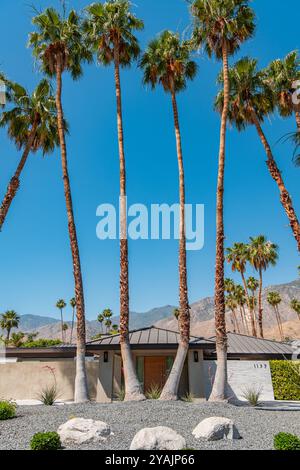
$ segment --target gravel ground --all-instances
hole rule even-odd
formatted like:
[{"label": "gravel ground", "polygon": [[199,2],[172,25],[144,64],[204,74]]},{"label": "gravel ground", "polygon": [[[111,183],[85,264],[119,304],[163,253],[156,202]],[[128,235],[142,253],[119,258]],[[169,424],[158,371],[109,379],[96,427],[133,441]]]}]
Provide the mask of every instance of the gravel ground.
[{"label": "gravel ground", "polygon": [[[8,421],[0,421],[0,450],[28,449],[31,438],[35,432],[56,431],[58,427],[72,417],[79,417],[90,418],[106,422],[110,425],[114,435],[102,444],[81,446],[81,449],[99,449],[116,450],[121,449],[128,450],[133,437],[141,428],[161,425],[170,427],[186,438],[187,448],[198,449],[254,450],[273,449],[273,436],[277,433],[282,431],[300,435],[300,411],[267,411],[250,408],[246,406],[240,407],[228,404],[221,404],[205,403],[197,404],[181,402],[162,402],[148,401],[139,403],[126,403],[71,405],[49,407],[43,406],[19,406],[17,410],[17,417]],[[213,416],[221,416],[233,419],[238,428],[243,439],[236,441],[227,441],[209,442],[194,439],[192,431],[201,420]]]}]

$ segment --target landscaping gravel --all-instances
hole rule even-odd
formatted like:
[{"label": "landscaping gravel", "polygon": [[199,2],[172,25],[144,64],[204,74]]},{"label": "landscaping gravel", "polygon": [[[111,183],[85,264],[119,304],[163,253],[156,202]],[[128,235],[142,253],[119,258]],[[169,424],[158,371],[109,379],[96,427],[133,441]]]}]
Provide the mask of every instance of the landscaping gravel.
[{"label": "landscaping gravel", "polygon": [[[114,434],[101,444],[88,444],[79,448],[84,449],[128,450],[131,442],[135,434],[144,427],[167,426],[175,430],[185,438],[188,448],[197,449],[257,450],[273,449],[273,436],[279,432],[287,432],[300,436],[300,411],[269,411],[256,409],[245,406],[240,407],[229,404],[209,403],[162,402],[149,400],[145,402],[135,403],[116,402],[111,404],[99,404],[69,405],[49,407],[43,406],[18,406],[16,418],[6,421],[0,421],[0,450],[28,449],[30,440],[35,432],[57,431],[58,427],[69,419],[75,417],[81,417],[104,421],[109,424]],[[192,435],[192,431],[200,421],[211,416],[218,416],[230,418],[234,421],[242,437],[242,440],[209,442],[202,440],[196,440]]]}]

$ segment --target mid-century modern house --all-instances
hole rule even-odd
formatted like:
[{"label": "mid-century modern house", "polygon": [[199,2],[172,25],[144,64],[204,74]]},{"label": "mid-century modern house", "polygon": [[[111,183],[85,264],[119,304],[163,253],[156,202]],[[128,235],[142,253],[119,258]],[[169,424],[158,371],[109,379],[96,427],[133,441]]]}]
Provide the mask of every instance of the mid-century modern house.
[{"label": "mid-century modern house", "polygon": [[[72,400],[74,392],[75,362],[76,350],[75,346],[65,346],[35,349],[9,348],[6,351],[5,361],[0,362],[0,397],[17,400],[36,399],[41,390],[52,383],[54,371],[61,400]],[[247,385],[263,387],[263,399],[268,400],[274,399],[269,363],[273,359],[289,360],[298,358],[292,347],[287,344],[232,333],[228,333],[228,377],[233,397],[241,399],[243,387]],[[130,341],[138,377],[146,393],[153,386],[163,386],[173,363],[179,340],[179,333],[152,326],[130,332]],[[119,335],[105,336],[96,341],[89,342],[86,349],[88,378],[91,398],[99,402],[110,402],[118,397],[123,385]],[[209,396],[216,366],[216,351],[215,338],[206,339],[198,337],[191,337],[189,351],[181,379],[179,396],[192,395],[195,400],[204,400]]]}]

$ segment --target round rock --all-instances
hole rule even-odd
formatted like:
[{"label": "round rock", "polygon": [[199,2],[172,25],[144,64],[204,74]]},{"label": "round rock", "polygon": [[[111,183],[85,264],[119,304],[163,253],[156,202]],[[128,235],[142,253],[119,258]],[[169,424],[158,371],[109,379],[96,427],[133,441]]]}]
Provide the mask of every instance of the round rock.
[{"label": "round rock", "polygon": [[196,439],[202,438],[208,441],[213,441],[225,439],[230,440],[236,439],[240,439],[241,437],[233,421],[227,418],[219,417],[210,417],[200,422],[196,428],[194,429],[192,433]]},{"label": "round rock", "polygon": [[62,444],[66,445],[69,444],[78,444],[78,445],[90,442],[99,442],[105,440],[111,433],[110,428],[105,422],[92,420],[93,419],[74,418],[61,425],[58,430],[58,433],[60,436]]},{"label": "round rock", "polygon": [[134,437],[130,446],[130,450],[181,450],[186,447],[186,442],[184,438],[171,428],[159,426],[152,428],[145,428],[139,431]]}]

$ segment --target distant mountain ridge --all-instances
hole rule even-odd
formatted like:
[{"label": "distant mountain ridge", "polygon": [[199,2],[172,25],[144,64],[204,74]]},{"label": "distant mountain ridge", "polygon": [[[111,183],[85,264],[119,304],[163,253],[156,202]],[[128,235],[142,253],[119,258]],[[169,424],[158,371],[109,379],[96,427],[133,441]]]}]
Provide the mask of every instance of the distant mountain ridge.
[{"label": "distant mountain ridge", "polygon": [[[290,301],[294,298],[300,299],[300,278],[289,283],[269,286],[263,289],[264,325],[266,337],[278,339],[278,335],[276,325],[276,320],[272,309],[267,302],[267,296],[270,291],[274,290],[279,292],[282,298],[282,302],[280,305],[280,312],[284,326],[285,335],[292,338],[300,338],[300,322],[296,314],[290,307]],[[173,315],[174,306],[166,305],[167,306],[152,309],[145,313],[131,312],[130,317],[130,329],[138,329],[150,326],[154,324],[167,329],[176,330],[178,326],[177,321]],[[214,301],[213,297],[206,297],[191,305],[191,332],[195,335],[208,337],[214,335]],[[19,331],[28,332],[39,331],[39,337],[50,338],[61,338],[60,320],[50,317],[46,317],[31,315],[23,315],[21,318]],[[95,335],[101,332],[101,326],[96,320],[86,322],[87,338],[89,340]],[[232,326],[230,321],[230,317],[227,313],[227,324],[228,330],[232,330]],[[66,337],[68,341],[70,334],[71,326],[71,322],[66,322],[69,327]],[[112,323],[119,324],[119,316],[112,317]]]}]

